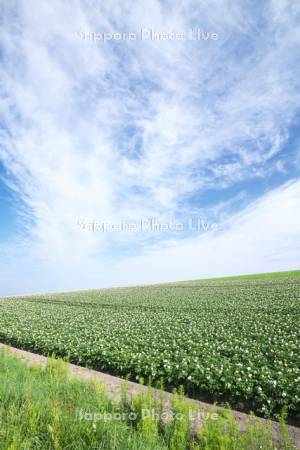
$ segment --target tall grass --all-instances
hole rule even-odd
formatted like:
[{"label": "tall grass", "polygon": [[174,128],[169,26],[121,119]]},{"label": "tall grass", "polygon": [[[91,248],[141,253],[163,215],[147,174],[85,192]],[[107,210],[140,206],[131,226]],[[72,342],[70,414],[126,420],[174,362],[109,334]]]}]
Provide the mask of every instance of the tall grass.
[{"label": "tall grass", "polygon": [[[89,382],[68,377],[68,364],[60,360],[50,359],[47,367],[43,368],[39,365],[30,365],[4,350],[0,350],[0,449],[7,450],[51,450],[67,450],[104,449],[128,450],[149,449],[158,450],[165,449],[180,450],[191,449],[195,450],[208,449],[232,450],[255,449],[275,450],[276,446],[272,443],[271,431],[263,429],[258,422],[252,422],[246,432],[241,432],[234,416],[229,412],[217,420],[208,419],[198,434],[192,432],[189,420],[189,407],[181,391],[175,395],[169,411],[169,419],[162,420],[163,404],[162,395],[158,399],[151,390],[146,390],[133,397],[129,397],[125,386],[121,401],[117,403],[109,399],[104,388],[98,381]],[[288,436],[286,426],[282,418],[281,428],[283,435],[283,449],[292,449]],[[144,414],[143,411],[155,411],[157,415]]]}]

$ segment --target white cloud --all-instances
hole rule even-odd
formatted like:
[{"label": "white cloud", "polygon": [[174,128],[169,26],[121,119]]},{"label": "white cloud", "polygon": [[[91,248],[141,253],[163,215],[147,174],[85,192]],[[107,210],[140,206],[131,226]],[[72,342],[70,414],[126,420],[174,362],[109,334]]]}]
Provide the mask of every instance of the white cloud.
[{"label": "white cloud", "polygon": [[97,255],[89,255],[81,253],[82,259],[75,258],[80,250],[78,248],[69,256],[73,263],[63,264],[63,255],[59,255],[56,264],[39,267],[37,261],[28,261],[13,257],[1,270],[4,281],[1,294],[11,294],[60,290],[71,290],[113,286],[153,283],[250,273],[254,273],[295,269],[300,267],[300,180],[287,184],[269,193],[242,211],[223,222],[219,231],[203,233],[198,236],[180,241],[171,238],[163,244],[144,248],[142,254],[123,258],[117,262],[108,257],[99,260]]},{"label": "white cloud", "polygon": [[[251,1],[241,5],[216,1],[208,8],[205,1],[169,2],[149,1],[132,8],[131,2],[108,1],[104,3],[74,0],[67,3],[58,0],[44,4],[32,0],[3,5],[3,24],[0,34],[3,50],[3,65],[0,72],[2,89],[0,109],[2,129],[0,136],[0,158],[10,174],[6,182],[17,191],[25,206],[20,212],[27,231],[6,246],[9,262],[5,279],[10,280],[17,267],[16,251],[21,254],[20,259],[43,275],[43,280],[19,285],[45,288],[96,284],[100,273],[99,284],[111,284],[114,271],[106,268],[124,257],[117,247],[126,245],[124,235],[114,241],[101,234],[81,233],[77,222],[79,218],[113,221],[128,220],[149,216],[169,217],[193,208],[188,197],[208,187],[222,188],[249,177],[263,177],[275,171],[283,172],[284,158],[273,163],[271,158],[281,152],[288,138],[290,124],[296,113],[299,102],[298,80],[296,76],[298,31],[295,22],[297,4],[291,12],[286,2],[270,2],[256,9]],[[151,27],[159,31],[184,31],[197,26],[219,34],[219,40],[212,42],[134,42],[104,43],[80,40],[80,31],[134,31]],[[131,252],[138,254],[147,250],[147,238],[139,237],[127,242]],[[134,282],[148,277],[146,267],[133,270],[135,278],[130,275],[121,261],[120,270]],[[218,237],[204,245],[217,249],[226,244]],[[82,273],[86,267],[91,273],[82,277],[82,281],[72,280],[72,273]],[[151,267],[153,280],[158,273],[173,278],[167,272]],[[179,278],[192,277],[193,271],[187,264],[186,275]],[[140,259],[126,261],[127,267],[135,266]],[[235,273],[236,261],[232,260],[230,271]],[[225,162],[224,157],[234,157],[235,161]]]},{"label": "white cloud", "polygon": [[132,258],[121,262],[115,269],[115,277],[120,284],[144,283],[203,278],[236,274],[254,273],[295,269],[300,267],[300,180],[283,186],[250,205],[247,209],[229,219],[221,225],[221,230],[217,232],[204,234],[197,238],[188,239],[182,242],[172,243],[150,251],[140,257]]}]

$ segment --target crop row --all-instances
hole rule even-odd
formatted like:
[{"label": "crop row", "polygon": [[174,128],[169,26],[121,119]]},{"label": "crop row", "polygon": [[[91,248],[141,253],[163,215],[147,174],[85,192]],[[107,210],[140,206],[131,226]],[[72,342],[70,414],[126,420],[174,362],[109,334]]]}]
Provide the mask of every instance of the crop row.
[{"label": "crop row", "polygon": [[68,355],[73,362],[123,376],[150,378],[154,382],[163,378],[165,385],[170,387],[182,384],[191,395],[211,401],[229,402],[232,406],[244,409],[250,409],[267,417],[276,417],[283,406],[287,407],[290,417],[299,420],[300,402],[300,287],[299,278],[288,278],[281,280],[262,280],[172,284],[168,285],[92,291],[55,295],[0,299],[0,340],[22,348],[46,354]]}]

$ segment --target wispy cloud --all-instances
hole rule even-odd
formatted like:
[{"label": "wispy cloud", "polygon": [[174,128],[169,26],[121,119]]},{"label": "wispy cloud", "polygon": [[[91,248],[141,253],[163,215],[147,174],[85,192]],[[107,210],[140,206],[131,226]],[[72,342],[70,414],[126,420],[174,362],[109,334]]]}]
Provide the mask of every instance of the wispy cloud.
[{"label": "wispy cloud", "polygon": [[[96,279],[109,260],[113,265],[123,257],[120,247],[134,255],[147,251],[154,237],[114,238],[98,233],[83,233],[78,226],[78,218],[92,218],[115,222],[153,216],[163,218],[180,216],[196,210],[205,212],[205,207],[194,198],[212,188],[218,193],[214,202],[215,216],[221,218],[230,215],[230,203],[222,195],[222,190],[247,180],[254,180],[282,172],[288,156],[286,146],[299,106],[299,22],[300,4],[281,1],[269,1],[257,6],[249,1],[234,5],[231,1],[197,2],[162,2],[150,0],[132,8],[131,2],[108,1],[104,3],[74,0],[67,3],[57,0],[47,4],[34,1],[26,1],[2,5],[1,40],[2,44],[0,157],[7,170],[6,183],[16,191],[24,206],[18,211],[24,223],[23,233],[5,247],[13,266],[17,253],[35,269],[41,265],[48,278],[47,287],[64,286],[64,279],[57,281],[60,268],[90,268],[92,275],[81,282],[86,287]],[[99,42],[81,38],[80,32],[139,32],[143,28],[165,32],[172,31],[185,32],[194,27],[217,33],[219,39],[207,41],[158,41],[144,40]],[[111,283],[109,277],[100,280],[102,284]]]}]

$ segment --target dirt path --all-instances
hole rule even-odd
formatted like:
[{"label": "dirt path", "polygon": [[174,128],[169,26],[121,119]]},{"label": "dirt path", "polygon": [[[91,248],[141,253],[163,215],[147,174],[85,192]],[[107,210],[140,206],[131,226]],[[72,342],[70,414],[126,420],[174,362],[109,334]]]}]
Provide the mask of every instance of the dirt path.
[{"label": "dirt path", "polygon": [[[124,386],[124,380],[120,378],[72,364],[69,364],[69,372],[71,377],[79,377],[85,380],[97,380],[105,385],[107,395],[116,401],[120,400],[122,391],[122,386]],[[193,427],[196,431],[203,425],[205,413],[217,413],[223,411],[223,408],[214,406],[200,401],[187,398],[187,401],[191,406],[194,411],[198,411],[202,414],[195,413],[194,416],[198,416],[193,421]],[[48,359],[47,357],[22,350],[0,343],[0,347],[25,360],[29,363],[38,363],[44,366],[47,364]],[[271,422],[261,418],[256,418],[266,427],[270,422],[272,425],[274,442],[280,445],[280,437],[279,424],[273,421]],[[242,430],[244,430],[246,425],[253,420],[248,414],[242,413],[234,410],[233,413],[237,419]],[[128,395],[131,396],[149,388],[133,382],[126,382]],[[300,428],[289,425],[289,435],[295,444],[297,449],[300,449]],[[163,396],[164,402],[164,410],[169,410],[172,397],[172,393],[164,392]],[[160,391],[152,388],[154,395],[161,396]]]}]

